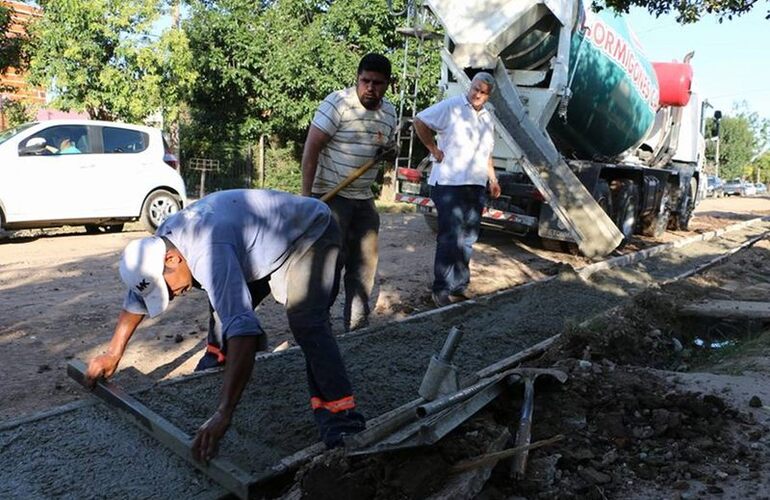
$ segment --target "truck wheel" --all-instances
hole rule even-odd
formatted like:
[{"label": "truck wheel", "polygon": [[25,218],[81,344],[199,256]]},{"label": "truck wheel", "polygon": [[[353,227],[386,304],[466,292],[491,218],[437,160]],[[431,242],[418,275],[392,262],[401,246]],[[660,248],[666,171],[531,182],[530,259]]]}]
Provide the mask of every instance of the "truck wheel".
[{"label": "truck wheel", "polygon": [[697,192],[697,181],[693,177],[690,181],[689,190],[682,195],[686,197],[680,205],[681,209],[678,213],[672,214],[669,220],[668,228],[675,231],[684,231],[688,230],[690,221],[695,207],[695,203]]},{"label": "truck wheel", "polygon": [[669,203],[670,201],[670,188],[667,186],[664,190],[660,206],[657,213],[648,215],[642,218],[640,224],[641,234],[645,236],[650,236],[656,238],[661,237],[666,231],[669,221],[671,212]]},{"label": "truck wheel", "polygon": [[612,200],[611,191],[608,182],[604,179],[600,179],[598,182],[593,195],[596,201],[608,216],[612,217]]},{"label": "truck wheel", "polygon": [[623,235],[624,240],[628,240],[634,233],[637,225],[637,216],[639,196],[639,192],[638,187],[634,181],[626,179],[613,180],[613,190],[614,196],[612,205],[615,211],[614,221]]}]

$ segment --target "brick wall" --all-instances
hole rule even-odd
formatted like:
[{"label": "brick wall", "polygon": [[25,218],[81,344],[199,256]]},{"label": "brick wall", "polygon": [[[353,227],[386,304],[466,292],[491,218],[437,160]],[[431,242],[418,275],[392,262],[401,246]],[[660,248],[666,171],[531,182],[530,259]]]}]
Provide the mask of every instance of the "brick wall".
[{"label": "brick wall", "polygon": [[[45,105],[46,99],[46,94],[44,89],[30,86],[24,81],[24,75],[12,67],[5,73],[0,75],[0,87],[11,87],[10,91],[0,93],[0,97],[16,100],[22,100],[27,103],[39,106]],[[26,32],[26,25],[31,19],[42,16],[42,12],[39,8],[30,6],[19,2],[4,0],[0,0],[0,4],[12,10],[12,22],[8,36],[13,36],[24,35]],[[5,117],[0,112],[0,129],[6,128]]]}]

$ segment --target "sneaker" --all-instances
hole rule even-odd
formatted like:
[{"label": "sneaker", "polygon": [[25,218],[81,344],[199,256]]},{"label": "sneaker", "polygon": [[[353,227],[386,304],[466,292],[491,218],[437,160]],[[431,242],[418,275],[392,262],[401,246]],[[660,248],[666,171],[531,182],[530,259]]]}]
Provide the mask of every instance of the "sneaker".
[{"label": "sneaker", "polygon": [[448,292],[432,292],[432,298],[435,305],[440,308],[451,304],[452,303],[449,296]]},{"label": "sneaker", "polygon": [[225,361],[219,361],[217,356],[210,352],[206,352],[200,359],[197,365],[194,370],[196,372],[202,371],[215,368],[225,366]]}]

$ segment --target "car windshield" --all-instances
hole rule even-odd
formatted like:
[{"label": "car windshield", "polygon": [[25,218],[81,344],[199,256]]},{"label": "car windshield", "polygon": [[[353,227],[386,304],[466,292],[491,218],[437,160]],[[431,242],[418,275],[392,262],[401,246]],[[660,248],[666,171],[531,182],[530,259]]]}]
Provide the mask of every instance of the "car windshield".
[{"label": "car windshield", "polygon": [[1,132],[0,133],[0,144],[5,142],[15,135],[37,124],[37,122],[31,122],[29,123],[25,123],[12,128],[7,129]]}]

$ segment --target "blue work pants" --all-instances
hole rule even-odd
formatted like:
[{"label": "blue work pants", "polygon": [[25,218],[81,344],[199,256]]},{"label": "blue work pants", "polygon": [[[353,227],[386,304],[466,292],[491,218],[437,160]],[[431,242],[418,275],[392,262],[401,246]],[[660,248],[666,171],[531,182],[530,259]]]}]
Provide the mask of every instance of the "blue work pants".
[{"label": "blue work pants", "polygon": [[486,187],[479,185],[467,185],[449,186],[436,184],[431,189],[431,197],[437,210],[438,222],[438,229],[434,268],[433,293],[463,294],[470,282],[470,271],[469,267],[473,244],[477,241],[480,229],[482,211],[486,201]]},{"label": "blue work pants", "polygon": [[[276,274],[286,281],[286,312],[290,328],[305,357],[311,407],[323,441],[330,447],[340,445],[343,434],[352,434],[365,428],[364,417],[357,411],[350,384],[340,352],[331,328],[329,309],[335,298],[339,280],[339,272],[337,265],[341,237],[339,228],[335,221],[331,220],[327,229],[302,256],[291,257]],[[249,284],[254,308],[270,293],[270,277]],[[217,314],[212,314],[208,343],[220,346],[223,356],[226,355],[226,344],[222,342],[220,325]]]}]

